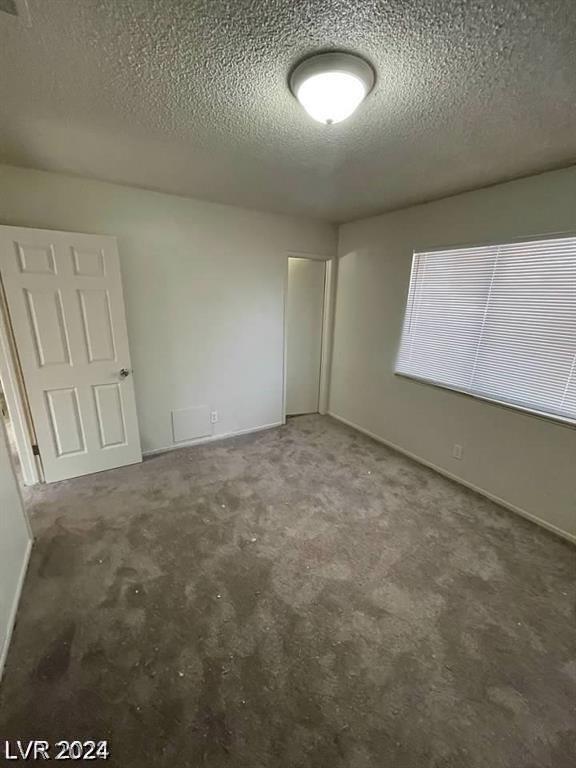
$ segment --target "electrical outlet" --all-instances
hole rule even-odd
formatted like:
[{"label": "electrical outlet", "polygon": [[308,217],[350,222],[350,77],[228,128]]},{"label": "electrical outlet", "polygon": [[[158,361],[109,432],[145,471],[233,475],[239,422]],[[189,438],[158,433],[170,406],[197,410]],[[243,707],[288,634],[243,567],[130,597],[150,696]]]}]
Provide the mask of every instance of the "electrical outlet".
[{"label": "electrical outlet", "polygon": [[453,458],[460,460],[463,458],[463,449],[462,445],[456,444],[454,444],[452,454]]},{"label": "electrical outlet", "polygon": [[218,422],[218,412],[215,410],[210,412],[210,421],[213,425],[214,424]]}]

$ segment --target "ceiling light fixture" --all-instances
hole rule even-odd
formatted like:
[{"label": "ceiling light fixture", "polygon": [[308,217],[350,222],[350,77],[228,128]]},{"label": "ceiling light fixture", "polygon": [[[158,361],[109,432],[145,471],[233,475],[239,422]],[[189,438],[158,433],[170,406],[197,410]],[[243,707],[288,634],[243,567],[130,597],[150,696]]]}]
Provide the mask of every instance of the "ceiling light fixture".
[{"label": "ceiling light fixture", "polygon": [[296,66],[290,77],[290,87],[293,94],[311,117],[319,122],[329,125],[343,121],[353,113],[371,90],[375,81],[375,74],[371,65],[359,56],[342,52],[329,52],[315,55],[305,59]]}]

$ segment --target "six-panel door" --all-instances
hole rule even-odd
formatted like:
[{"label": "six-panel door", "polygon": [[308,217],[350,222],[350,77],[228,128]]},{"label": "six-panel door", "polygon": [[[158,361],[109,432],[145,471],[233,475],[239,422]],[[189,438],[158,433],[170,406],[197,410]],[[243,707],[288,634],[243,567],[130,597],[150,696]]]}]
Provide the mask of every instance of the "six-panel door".
[{"label": "six-panel door", "polygon": [[0,270],[46,481],[50,482],[142,461],[118,255],[115,238],[109,237],[0,226]]}]

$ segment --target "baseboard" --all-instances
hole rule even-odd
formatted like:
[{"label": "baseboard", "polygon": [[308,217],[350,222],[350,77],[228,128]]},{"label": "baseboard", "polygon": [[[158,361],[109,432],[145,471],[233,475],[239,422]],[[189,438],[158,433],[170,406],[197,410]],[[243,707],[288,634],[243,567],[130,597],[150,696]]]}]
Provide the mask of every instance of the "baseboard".
[{"label": "baseboard", "polygon": [[4,645],[0,653],[0,681],[1,681],[8,652],[16,619],[16,616],[21,595],[27,571],[33,544],[33,540],[29,539],[22,565],[16,591],[14,598],[9,621],[8,630],[5,639]]},{"label": "baseboard", "polygon": [[576,535],[570,533],[495,495],[485,489],[475,485],[426,460],[366,429],[330,411],[329,416],[380,443],[433,470],[439,474],[464,486],[505,508],[525,518],[576,545]]},{"label": "baseboard", "polygon": [[180,449],[228,439],[267,430],[284,425],[282,421],[281,421],[237,431],[204,437],[167,446],[162,448],[147,450],[143,451],[143,456],[150,456]]}]

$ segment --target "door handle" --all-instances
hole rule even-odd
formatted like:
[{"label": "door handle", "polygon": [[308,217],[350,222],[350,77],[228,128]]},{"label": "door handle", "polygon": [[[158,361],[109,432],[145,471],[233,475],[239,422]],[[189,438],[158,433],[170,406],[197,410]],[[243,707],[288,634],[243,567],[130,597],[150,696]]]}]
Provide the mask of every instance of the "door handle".
[{"label": "door handle", "polygon": [[120,368],[119,374],[121,378],[125,378],[129,376],[131,372],[131,370],[127,368],[122,368],[121,370]]}]

